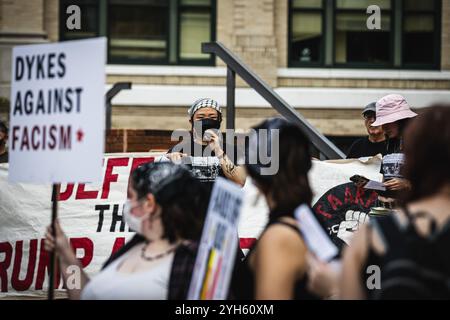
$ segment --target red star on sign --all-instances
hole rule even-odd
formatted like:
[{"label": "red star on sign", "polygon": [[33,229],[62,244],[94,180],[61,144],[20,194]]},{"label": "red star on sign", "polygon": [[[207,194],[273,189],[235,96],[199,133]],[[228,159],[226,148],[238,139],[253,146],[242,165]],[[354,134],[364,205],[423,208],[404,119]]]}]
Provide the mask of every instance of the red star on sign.
[{"label": "red star on sign", "polygon": [[82,142],[84,134],[84,132],[80,129],[78,129],[77,134],[77,140],[78,142]]}]

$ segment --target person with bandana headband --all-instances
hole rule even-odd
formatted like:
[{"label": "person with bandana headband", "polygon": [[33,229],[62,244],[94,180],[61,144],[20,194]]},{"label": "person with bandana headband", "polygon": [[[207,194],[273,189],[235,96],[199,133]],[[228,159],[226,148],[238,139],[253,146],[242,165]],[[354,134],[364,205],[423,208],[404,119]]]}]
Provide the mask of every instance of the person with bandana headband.
[{"label": "person with bandana headband", "polygon": [[8,138],[8,129],[5,123],[1,121],[0,122],[0,163],[7,163],[8,161],[8,152],[6,146],[6,145]]},{"label": "person with bandana headband", "polygon": [[[207,98],[203,98],[194,102],[189,109],[188,112],[190,119],[191,128],[189,141],[183,141],[169,150],[166,155],[168,159],[176,163],[183,163],[189,166],[194,176],[200,181],[205,183],[210,191],[217,176],[222,176],[242,186],[245,184],[246,176],[243,167],[235,165],[238,151],[235,146],[224,144],[220,137],[220,128],[222,120],[222,113],[221,108],[217,101]],[[227,155],[227,150],[234,153],[232,157]]]},{"label": "person with bandana headband", "polygon": [[[81,289],[68,289],[69,299],[143,300],[186,299],[208,204],[204,190],[205,186],[200,183],[182,166],[167,162],[145,163],[132,172],[127,198],[123,214],[125,222],[137,233],[127,243],[107,260],[99,274],[91,279],[82,270]],[[66,271],[68,266],[75,265],[81,266],[58,222],[56,222],[56,242],[52,235],[51,226],[47,229],[45,247],[47,251],[56,250],[65,283],[70,275]]]}]

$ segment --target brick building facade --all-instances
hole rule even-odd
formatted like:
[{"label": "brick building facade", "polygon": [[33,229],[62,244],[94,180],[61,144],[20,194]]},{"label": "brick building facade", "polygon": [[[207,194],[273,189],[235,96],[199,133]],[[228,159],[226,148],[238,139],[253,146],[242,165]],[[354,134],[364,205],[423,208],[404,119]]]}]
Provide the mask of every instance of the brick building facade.
[{"label": "brick building facade", "polygon": [[[404,67],[402,57],[409,57],[408,47],[392,48],[392,64],[383,67],[343,65],[337,64],[340,38],[339,28],[350,28],[346,35],[350,37],[355,34],[354,23],[348,16],[354,14],[355,10],[333,11],[333,7],[352,5],[352,1],[332,0],[307,1],[271,0],[218,0],[208,2],[210,6],[189,13],[201,0],[182,0],[188,4],[174,8],[179,20],[172,20],[180,24],[176,29],[182,36],[185,11],[196,17],[203,15],[209,10],[208,17],[211,27],[208,40],[220,41],[238,56],[325,135],[336,137],[353,137],[366,134],[359,111],[364,105],[392,92],[403,94],[417,111],[434,102],[450,102],[450,0],[436,1],[434,32],[438,32],[436,46],[438,61],[435,67],[414,68]],[[119,94],[113,101],[113,129],[162,130],[160,141],[149,142],[149,149],[159,149],[167,134],[162,131],[188,127],[187,106],[197,98],[207,96],[217,99],[224,107],[226,102],[226,68],[221,60],[217,60],[208,65],[181,63],[185,44],[168,36],[165,46],[177,48],[178,55],[167,48],[168,63],[129,63],[111,59],[107,67],[107,85],[120,81],[132,81],[133,89]],[[66,18],[61,8],[65,7],[57,0],[0,0],[0,97],[9,97],[11,64],[11,48],[15,45],[63,40],[67,35],[62,29],[61,22]],[[236,97],[236,129],[246,129],[277,112],[242,81],[238,79]],[[301,31],[301,21],[317,16],[324,22],[320,25],[322,65],[300,65],[292,61],[293,34],[298,31],[302,37],[306,38],[316,31]],[[386,12],[390,15],[391,29],[402,16],[403,25],[407,25],[408,7],[412,7],[411,15],[431,17],[431,13],[418,7],[419,12],[414,11],[415,1],[406,0],[373,1],[375,3],[389,3]],[[98,0],[92,6],[98,5],[94,21],[98,27],[94,35],[108,36],[112,45],[123,43],[110,34],[112,25],[101,21],[113,17],[115,8],[110,8],[108,0]],[[8,110],[7,103],[3,101],[0,105],[0,117],[6,117]],[[399,33],[403,44],[409,34]],[[118,49],[111,47],[109,52],[123,52]],[[352,48],[347,38],[346,51]],[[307,28],[317,24],[312,19]],[[177,1],[167,0],[171,7]],[[398,28],[389,30],[393,35]],[[303,56],[298,60],[312,58]]]}]

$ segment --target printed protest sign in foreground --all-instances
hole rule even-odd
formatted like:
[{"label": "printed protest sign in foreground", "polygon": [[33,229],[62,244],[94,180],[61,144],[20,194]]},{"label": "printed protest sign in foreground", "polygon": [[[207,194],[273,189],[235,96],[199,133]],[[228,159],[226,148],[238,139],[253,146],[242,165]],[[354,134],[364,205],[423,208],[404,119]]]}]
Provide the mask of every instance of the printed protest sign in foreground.
[{"label": "printed protest sign in foreground", "polygon": [[9,182],[54,183],[92,182],[101,180],[102,159],[104,150],[104,120],[105,106],[104,102],[105,84],[106,38],[95,39],[49,44],[31,45],[14,47],[12,61],[9,151]]}]

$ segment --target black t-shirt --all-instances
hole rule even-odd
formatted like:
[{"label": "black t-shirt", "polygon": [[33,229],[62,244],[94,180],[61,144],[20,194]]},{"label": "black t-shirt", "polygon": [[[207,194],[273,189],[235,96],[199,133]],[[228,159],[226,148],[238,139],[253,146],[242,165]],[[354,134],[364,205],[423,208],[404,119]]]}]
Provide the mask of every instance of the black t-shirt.
[{"label": "black t-shirt", "polygon": [[4,152],[6,153],[0,154],[0,163],[8,163],[9,155],[8,157],[8,152]]},{"label": "black t-shirt", "polygon": [[[380,168],[380,173],[383,175],[384,181],[387,181],[394,178],[403,178],[401,171],[404,163],[404,155],[402,151],[402,144],[400,139],[391,139],[387,142],[391,145],[389,149],[389,153],[383,156],[382,161]],[[388,191],[378,193],[384,197],[395,198],[399,198],[401,191],[386,190]]]},{"label": "black t-shirt", "polygon": [[386,181],[392,178],[402,178],[401,172],[401,168],[404,162],[404,157],[402,149],[402,141],[399,139],[390,139],[387,141],[388,145],[387,152],[383,156],[380,172],[383,176]]},{"label": "black t-shirt", "polygon": [[[211,149],[209,145],[203,145],[196,143],[191,137],[190,141],[180,143],[169,149],[167,153],[180,152],[188,154],[189,158],[183,158],[182,163],[186,165],[197,180],[208,185],[210,192],[217,177],[225,177],[220,162],[220,160]],[[236,164],[238,157],[238,148],[234,145],[223,144],[224,153]]]},{"label": "black t-shirt", "polygon": [[389,180],[393,178],[403,178],[402,173],[401,175],[401,170],[404,163],[404,154],[402,153],[391,153],[383,157],[381,166],[380,173],[382,173],[385,180]]},{"label": "black t-shirt", "polygon": [[[211,149],[208,145],[202,145],[195,142],[191,137],[190,141],[183,141],[168,150],[167,153],[180,152],[188,154],[189,158],[182,158],[182,163],[187,166],[195,178],[204,184],[209,197],[211,196],[211,192],[215,181],[218,176],[225,177],[220,162],[220,160]],[[242,159],[243,155],[242,150],[235,145],[237,144],[232,145],[224,143],[222,146],[224,152],[235,165],[237,165],[237,159]],[[236,260],[239,261],[245,257],[245,256],[240,248],[238,247]]]},{"label": "black t-shirt", "polygon": [[374,156],[378,154],[382,154],[383,156],[388,152],[387,147],[387,140],[380,142],[371,142],[368,137],[367,137],[356,140],[352,145],[349,150],[347,155],[347,159],[354,159],[362,157],[367,157]]}]

